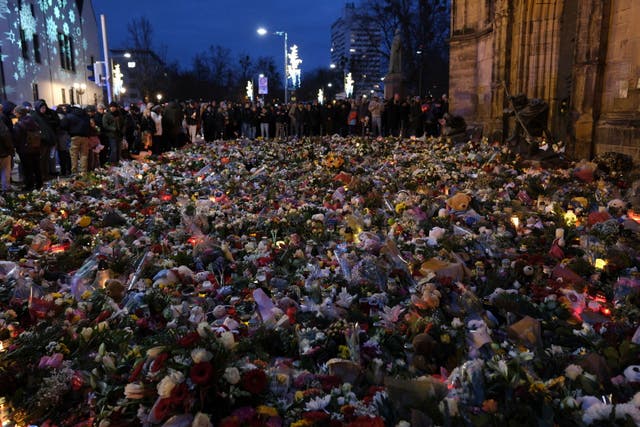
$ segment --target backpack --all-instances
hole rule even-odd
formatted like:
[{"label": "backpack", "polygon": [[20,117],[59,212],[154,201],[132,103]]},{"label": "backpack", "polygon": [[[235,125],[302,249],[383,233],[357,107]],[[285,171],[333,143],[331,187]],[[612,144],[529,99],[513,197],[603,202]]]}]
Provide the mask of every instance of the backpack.
[{"label": "backpack", "polygon": [[27,153],[35,154],[40,152],[41,143],[42,139],[42,135],[40,130],[27,130],[26,137],[26,144],[25,149]]}]

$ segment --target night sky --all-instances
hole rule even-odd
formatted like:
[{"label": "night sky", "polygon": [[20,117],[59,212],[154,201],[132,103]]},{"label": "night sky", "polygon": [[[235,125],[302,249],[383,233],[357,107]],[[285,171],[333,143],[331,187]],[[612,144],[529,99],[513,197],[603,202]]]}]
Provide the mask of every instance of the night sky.
[{"label": "night sky", "polygon": [[110,48],[126,48],[127,26],[134,18],[145,17],[151,22],[154,31],[153,41],[156,48],[161,45],[167,45],[167,59],[171,62],[178,61],[182,69],[190,69],[195,54],[205,51],[209,45],[219,45],[229,48],[234,58],[245,52],[255,59],[259,56],[272,56],[279,67],[284,63],[283,38],[275,35],[259,36],[255,30],[262,25],[270,31],[284,31],[288,33],[289,45],[298,44],[299,54],[303,62],[300,67],[303,73],[318,67],[329,67],[330,29],[332,23],[341,16],[345,0],[193,0],[92,0],[99,28],[101,14],[105,14]]}]

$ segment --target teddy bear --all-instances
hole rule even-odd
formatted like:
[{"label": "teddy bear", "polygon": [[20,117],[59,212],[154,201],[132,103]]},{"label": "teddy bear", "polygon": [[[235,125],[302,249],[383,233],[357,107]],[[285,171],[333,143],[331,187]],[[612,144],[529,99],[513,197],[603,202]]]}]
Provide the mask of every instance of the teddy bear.
[{"label": "teddy bear", "polygon": [[468,194],[462,192],[458,192],[446,200],[447,205],[451,210],[461,212],[468,210],[472,199]]}]

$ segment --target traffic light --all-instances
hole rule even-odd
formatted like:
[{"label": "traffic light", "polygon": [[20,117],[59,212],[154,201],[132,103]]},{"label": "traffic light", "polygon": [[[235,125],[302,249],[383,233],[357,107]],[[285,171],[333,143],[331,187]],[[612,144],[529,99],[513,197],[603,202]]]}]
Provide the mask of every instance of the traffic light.
[{"label": "traffic light", "polygon": [[95,71],[94,64],[93,64],[86,66],[87,70],[91,73],[87,78],[90,82],[91,81],[95,82]]},{"label": "traffic light", "polygon": [[87,68],[93,71],[93,75],[88,79],[95,82],[99,86],[106,86],[107,72],[104,61],[97,61],[91,66],[87,66]]}]

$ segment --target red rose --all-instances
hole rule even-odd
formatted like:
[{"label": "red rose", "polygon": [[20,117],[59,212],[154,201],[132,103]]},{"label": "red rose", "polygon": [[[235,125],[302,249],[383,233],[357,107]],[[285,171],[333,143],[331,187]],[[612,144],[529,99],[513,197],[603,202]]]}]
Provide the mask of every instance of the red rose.
[{"label": "red rose", "polygon": [[208,362],[202,362],[194,364],[191,368],[189,374],[191,380],[196,384],[200,385],[204,385],[208,384],[211,380],[213,373],[213,366]]},{"label": "red rose", "polygon": [[348,424],[347,427],[383,427],[385,426],[383,418],[377,417],[360,416],[355,420]]},{"label": "red rose", "polygon": [[330,392],[334,388],[339,386],[342,384],[342,380],[338,376],[332,375],[318,375],[317,378],[320,381],[323,391]]},{"label": "red rose", "polygon": [[189,347],[195,344],[200,341],[200,337],[198,333],[196,332],[192,332],[187,334],[178,340],[178,345],[182,346],[183,347]]},{"label": "red rose", "polygon": [[142,360],[135,366],[128,380],[130,382],[135,382],[138,378],[144,366],[144,360]]},{"label": "red rose", "polygon": [[171,399],[167,398],[162,398],[164,399],[159,399],[156,403],[153,408],[152,414],[155,420],[161,421],[166,418],[169,414],[171,410]]},{"label": "red rose", "polygon": [[326,420],[330,418],[330,417],[329,413],[322,411],[309,411],[302,414],[303,419],[313,422],[313,423]]},{"label": "red rose", "polygon": [[242,376],[241,383],[243,388],[250,393],[255,394],[259,394],[263,392],[266,388],[267,384],[267,375],[263,370],[259,369],[254,369],[244,373]]},{"label": "red rose", "polygon": [[240,422],[237,417],[233,416],[232,416],[224,418],[220,421],[219,427],[240,427]]},{"label": "red rose", "polygon": [[154,373],[158,371],[163,368],[164,364],[169,357],[169,353],[164,352],[160,354],[159,354],[152,363],[150,369],[151,372]]},{"label": "red rose", "polygon": [[187,386],[184,382],[173,387],[171,391],[171,395],[169,399],[172,403],[180,403],[184,401],[189,395]]}]

